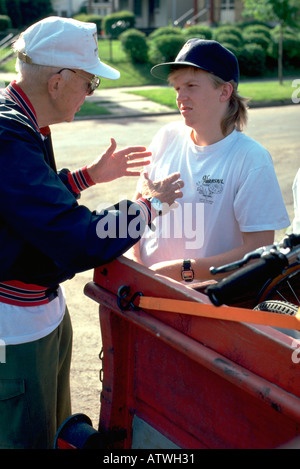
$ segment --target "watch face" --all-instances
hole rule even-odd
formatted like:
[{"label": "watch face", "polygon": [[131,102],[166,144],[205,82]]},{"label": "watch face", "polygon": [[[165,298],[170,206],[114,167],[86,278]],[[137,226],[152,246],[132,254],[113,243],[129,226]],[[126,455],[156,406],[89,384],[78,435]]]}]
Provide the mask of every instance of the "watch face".
[{"label": "watch face", "polygon": [[185,259],[183,262],[181,275],[183,280],[187,282],[191,282],[194,278],[194,272],[191,266],[191,262],[189,259]]},{"label": "watch face", "polygon": [[189,271],[183,271],[182,274],[182,279],[188,282],[188,281],[192,281],[194,277],[193,271],[191,270]]},{"label": "watch face", "polygon": [[161,212],[162,210],[162,202],[158,199],[154,197],[154,198],[151,199],[151,206],[153,206],[153,208],[157,211]]}]

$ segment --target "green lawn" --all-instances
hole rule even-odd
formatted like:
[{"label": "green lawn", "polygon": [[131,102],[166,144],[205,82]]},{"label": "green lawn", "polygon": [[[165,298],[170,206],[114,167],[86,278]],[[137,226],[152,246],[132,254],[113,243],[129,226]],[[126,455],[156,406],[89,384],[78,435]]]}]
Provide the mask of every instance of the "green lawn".
[{"label": "green lawn", "polygon": [[[240,84],[239,91],[241,95],[246,97],[251,98],[250,105],[251,107],[251,102],[257,104],[267,104],[273,101],[280,101],[285,102],[291,100],[292,93],[296,90],[292,85],[292,80],[288,80],[281,85],[276,81],[261,81],[245,82]],[[147,98],[153,101],[167,106],[177,111],[176,98],[176,93],[174,89],[170,87],[157,87],[155,88],[150,88],[128,91],[128,93],[136,94]],[[100,104],[86,101],[82,107],[81,111],[77,115],[82,116],[108,114],[110,113],[105,108],[105,102],[102,100]]]},{"label": "green lawn", "polygon": [[[121,46],[121,42],[117,40],[112,41],[106,40],[99,40],[99,56],[102,61],[119,70],[121,75],[118,80],[101,79],[101,88],[130,87],[148,85],[154,85],[161,84],[161,81],[153,77],[150,72],[152,65],[150,64],[132,64],[127,58]],[[0,66],[0,71],[12,73],[15,72],[15,58],[12,58]]]},{"label": "green lawn", "polygon": [[[251,99],[250,103],[268,103],[274,101],[282,101],[291,100],[291,96],[295,89],[292,85],[292,80],[284,81],[281,86],[277,81],[263,81],[241,82],[239,88],[240,95]],[[133,90],[132,93],[145,97],[151,100],[170,107],[177,110],[176,101],[176,94],[174,89],[169,87],[160,87],[155,89]]]},{"label": "green lawn", "polygon": [[101,104],[96,103],[87,101],[85,101],[83,105],[81,107],[80,111],[76,113],[77,118],[78,117],[83,117],[101,115],[110,115],[111,113],[105,106],[104,104],[104,107],[102,101]]},{"label": "green lawn", "polygon": [[[121,74],[120,79],[116,80],[101,79],[101,88],[130,87],[138,87],[147,85],[154,86],[154,89],[133,90],[132,92],[143,96],[158,103],[166,105],[177,110],[175,92],[172,88],[163,85],[162,81],[154,78],[150,72],[152,64],[142,64],[136,65],[131,63],[127,58],[121,46],[121,42],[117,40],[112,41],[106,40],[99,40],[99,55],[101,60],[106,63],[119,70]],[[239,91],[241,95],[250,98],[253,103],[267,103],[271,101],[282,101],[291,100],[292,93],[296,90],[292,86],[292,80],[287,80],[281,85],[275,80],[254,80],[252,81],[243,79],[240,84]],[[94,103],[86,102],[82,107],[79,115],[83,116],[90,115],[109,114],[103,102],[98,104]],[[0,71],[5,72],[14,72],[15,57],[0,66]]]}]

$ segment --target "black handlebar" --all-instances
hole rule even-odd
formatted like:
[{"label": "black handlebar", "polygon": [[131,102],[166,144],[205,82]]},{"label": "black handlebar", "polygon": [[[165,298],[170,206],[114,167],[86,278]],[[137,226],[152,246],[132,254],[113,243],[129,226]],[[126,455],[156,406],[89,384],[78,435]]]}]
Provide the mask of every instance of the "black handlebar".
[{"label": "black handlebar", "polygon": [[286,256],[281,253],[273,250],[264,254],[253,264],[240,268],[229,276],[223,279],[218,283],[208,286],[205,291],[214,305],[219,306],[223,304],[231,305],[234,303],[238,303],[240,299],[244,299],[247,297],[247,293],[257,289],[257,286],[263,285],[268,279],[280,274],[288,264],[288,260]]},{"label": "black handlebar", "polygon": [[284,238],[282,242],[283,247],[288,248],[293,248],[297,246],[300,246],[300,234],[295,234],[293,233]]}]

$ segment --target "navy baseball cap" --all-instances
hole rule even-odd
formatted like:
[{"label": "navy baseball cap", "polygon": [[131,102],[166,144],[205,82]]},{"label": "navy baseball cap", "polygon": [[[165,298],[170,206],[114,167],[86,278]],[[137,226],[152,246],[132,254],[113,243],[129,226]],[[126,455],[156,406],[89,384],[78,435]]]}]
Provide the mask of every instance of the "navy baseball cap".
[{"label": "navy baseball cap", "polygon": [[167,80],[170,73],[179,67],[186,66],[190,66],[198,68],[214,74],[227,82],[233,80],[238,84],[239,80],[239,67],[237,59],[235,55],[217,41],[194,38],[187,41],[178,54],[174,62],[163,63],[155,66],[151,69],[152,75],[163,80]]}]

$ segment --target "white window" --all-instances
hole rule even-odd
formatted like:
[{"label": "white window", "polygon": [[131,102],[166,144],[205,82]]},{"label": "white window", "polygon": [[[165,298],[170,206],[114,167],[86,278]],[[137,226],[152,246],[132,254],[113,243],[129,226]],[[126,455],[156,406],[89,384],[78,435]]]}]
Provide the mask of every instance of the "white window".
[{"label": "white window", "polygon": [[220,21],[223,22],[234,22],[235,20],[235,0],[221,0],[221,4]]}]

